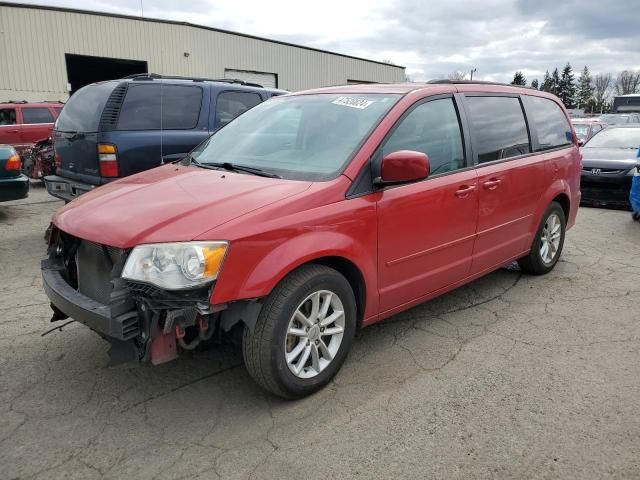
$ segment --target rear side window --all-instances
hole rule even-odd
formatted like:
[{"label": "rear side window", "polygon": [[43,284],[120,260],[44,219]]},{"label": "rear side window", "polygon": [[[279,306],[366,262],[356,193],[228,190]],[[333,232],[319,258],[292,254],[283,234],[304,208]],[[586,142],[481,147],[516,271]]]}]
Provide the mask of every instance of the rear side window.
[{"label": "rear side window", "polygon": [[53,123],[54,121],[53,115],[51,113],[48,108],[23,107],[22,110],[23,124],[30,124]]},{"label": "rear side window", "polygon": [[202,101],[202,88],[194,86],[168,85],[158,83],[154,84],[130,84],[120,112],[117,128],[121,130],[183,130],[195,128],[199,118]]},{"label": "rear side window", "polygon": [[531,96],[527,98],[527,109],[530,121],[537,131],[539,144],[535,151],[541,151],[574,143],[570,125],[560,107],[554,101],[544,98]]},{"label": "rear side window", "polygon": [[56,130],[62,131],[83,132],[94,132],[98,130],[100,118],[105,105],[111,93],[116,86],[118,82],[104,82],[85,86],[72,95],[65,105],[56,122]]},{"label": "rear side window", "polygon": [[383,147],[383,156],[398,150],[411,150],[428,154],[430,167],[430,175],[438,174],[456,170],[465,167],[461,130],[456,109],[451,98],[430,101],[417,106],[404,118],[388,139]]},{"label": "rear side window", "polygon": [[467,97],[466,101],[473,130],[475,149],[478,155],[478,163],[484,163],[504,159],[530,153],[530,148],[528,132],[521,104],[517,97],[497,97],[483,96],[481,97]]},{"label": "rear side window", "polygon": [[16,125],[16,110],[13,108],[2,108],[0,111],[0,125]]},{"label": "rear side window", "polygon": [[216,105],[216,121],[215,128],[221,128],[238,116],[262,102],[261,98],[257,93],[243,92],[230,92],[222,92],[218,95]]}]

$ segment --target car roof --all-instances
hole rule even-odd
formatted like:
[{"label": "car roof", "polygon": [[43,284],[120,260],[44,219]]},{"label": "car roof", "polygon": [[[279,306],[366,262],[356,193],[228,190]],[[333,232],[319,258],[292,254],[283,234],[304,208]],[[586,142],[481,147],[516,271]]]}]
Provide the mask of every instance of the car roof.
[{"label": "car roof", "polygon": [[631,128],[632,129],[640,128],[640,123],[630,123],[626,124],[623,124],[609,125],[608,129]]},{"label": "car roof", "polygon": [[595,118],[571,118],[571,122],[574,123],[606,123],[602,121],[597,117],[593,117]]},{"label": "car roof", "polygon": [[339,85],[308,90],[293,93],[292,95],[329,94],[405,94],[413,92],[427,92],[431,90],[442,92],[441,91],[448,86],[450,91],[454,92],[459,91],[485,91],[489,93],[497,93],[501,92],[529,94],[543,97],[552,98],[553,96],[547,93],[531,88],[498,83],[477,81],[478,82],[465,81],[433,80],[425,83],[405,83],[383,84],[359,84]]},{"label": "car roof", "polygon": [[64,102],[60,101],[51,101],[31,102],[24,100],[17,101],[11,100],[7,102],[0,102],[0,108],[3,108],[19,106],[28,106],[26,107],[36,106],[40,107],[44,106],[48,106],[57,107],[64,106]]},{"label": "car roof", "polygon": [[265,87],[261,85],[243,81],[239,79],[214,79],[195,77],[175,76],[169,75],[147,74],[138,74],[116,80],[120,82],[124,81],[137,83],[160,82],[164,84],[183,84],[187,83],[206,84],[219,87],[223,87],[228,89],[252,91],[260,90],[278,94],[286,94],[290,92],[281,89]]}]

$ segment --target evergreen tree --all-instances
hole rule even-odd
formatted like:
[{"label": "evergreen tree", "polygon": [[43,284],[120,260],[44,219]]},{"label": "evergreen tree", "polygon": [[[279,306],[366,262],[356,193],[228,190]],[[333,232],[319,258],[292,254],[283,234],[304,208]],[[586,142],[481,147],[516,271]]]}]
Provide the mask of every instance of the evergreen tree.
[{"label": "evergreen tree", "polygon": [[534,79],[531,83],[531,87],[537,89],[539,89],[539,83],[538,79]]},{"label": "evergreen tree", "polygon": [[558,87],[558,95],[567,108],[574,108],[575,106],[576,87],[575,82],[575,78],[570,63],[567,63],[563,70]]},{"label": "evergreen tree", "polygon": [[547,92],[551,92],[551,86],[552,80],[548,70],[547,69],[544,75],[542,84],[540,88],[543,91]]},{"label": "evergreen tree", "polygon": [[512,85],[525,86],[526,86],[526,78],[522,72],[521,71],[517,71],[514,75],[514,77],[511,83]]},{"label": "evergreen tree", "polygon": [[555,95],[559,95],[560,82],[560,78],[559,73],[557,68],[555,68],[552,74],[550,81],[549,88],[549,92]]},{"label": "evergreen tree", "polygon": [[594,88],[592,85],[592,80],[590,72],[587,66],[585,66],[578,80],[577,97],[577,107],[582,108],[586,110],[593,103],[592,101],[594,93]]}]

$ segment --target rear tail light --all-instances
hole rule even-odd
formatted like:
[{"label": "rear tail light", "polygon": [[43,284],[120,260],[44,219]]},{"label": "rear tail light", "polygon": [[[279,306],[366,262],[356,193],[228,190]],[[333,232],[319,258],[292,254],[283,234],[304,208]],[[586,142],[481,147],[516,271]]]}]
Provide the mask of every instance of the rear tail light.
[{"label": "rear tail light", "polygon": [[8,171],[20,171],[22,167],[22,163],[20,157],[16,154],[17,155],[13,155],[6,161],[5,166],[5,170]]},{"label": "rear tail light", "polygon": [[99,169],[101,177],[118,177],[119,172],[117,158],[117,151],[115,145],[109,144],[98,144],[97,149],[99,164]]}]

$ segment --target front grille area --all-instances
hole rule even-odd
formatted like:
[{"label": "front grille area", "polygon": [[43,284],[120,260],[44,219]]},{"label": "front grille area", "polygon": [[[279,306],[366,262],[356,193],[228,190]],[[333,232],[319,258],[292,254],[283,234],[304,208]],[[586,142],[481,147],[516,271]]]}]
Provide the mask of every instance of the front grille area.
[{"label": "front grille area", "polygon": [[[614,169],[608,168],[591,168],[583,167],[582,171],[587,174],[602,175],[619,175],[626,174],[627,170]],[[595,173],[596,170],[599,173]]]},{"label": "front grille area", "polygon": [[65,233],[58,231],[58,245],[67,270],[66,274],[68,283],[82,294],[98,302],[106,305],[110,303],[113,286],[112,280],[119,278],[126,259],[127,251],[122,249],[103,245],[78,238]]}]

